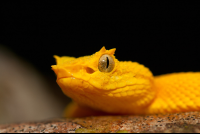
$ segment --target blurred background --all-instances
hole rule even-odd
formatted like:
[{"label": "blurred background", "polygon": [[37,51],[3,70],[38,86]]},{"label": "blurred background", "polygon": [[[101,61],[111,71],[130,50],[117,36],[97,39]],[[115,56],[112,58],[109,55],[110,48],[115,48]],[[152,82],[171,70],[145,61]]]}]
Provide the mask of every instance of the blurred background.
[{"label": "blurred background", "polygon": [[104,6],[94,5],[90,5],[84,6],[79,4],[73,5],[70,3],[49,5],[51,4],[42,5],[38,3],[6,3],[0,5],[0,86],[0,123],[10,123],[26,121],[38,121],[62,116],[63,111],[70,99],[66,97],[56,83],[56,77],[50,66],[56,64],[53,55],[78,57],[92,54],[100,50],[103,45],[107,49],[116,48],[116,59],[123,61],[136,61],[150,68],[154,75],[166,74],[166,73],[186,71],[200,71],[200,60],[199,39],[200,35],[199,22],[199,6],[184,6],[179,3],[175,6],[165,6],[161,4],[156,7],[149,3],[144,3],[141,5],[127,3],[123,6],[108,6],[113,3],[108,3]]}]

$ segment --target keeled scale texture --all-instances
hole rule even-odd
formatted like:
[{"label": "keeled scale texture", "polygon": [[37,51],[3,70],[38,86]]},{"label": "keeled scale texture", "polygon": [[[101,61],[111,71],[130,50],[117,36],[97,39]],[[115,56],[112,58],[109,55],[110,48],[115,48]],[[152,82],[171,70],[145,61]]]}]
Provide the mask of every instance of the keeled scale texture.
[{"label": "keeled scale texture", "polygon": [[181,72],[183,73],[175,73],[163,75],[155,77],[155,84],[157,87],[157,95],[154,102],[151,104],[147,111],[147,113],[159,113],[176,112],[180,112],[191,111],[200,110],[200,73],[198,72],[189,72],[185,73]]}]

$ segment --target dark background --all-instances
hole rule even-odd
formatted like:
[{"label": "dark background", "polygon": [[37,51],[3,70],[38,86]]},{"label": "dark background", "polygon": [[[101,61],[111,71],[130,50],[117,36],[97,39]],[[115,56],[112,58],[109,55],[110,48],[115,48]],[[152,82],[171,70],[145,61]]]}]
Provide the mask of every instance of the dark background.
[{"label": "dark background", "polygon": [[64,5],[41,5],[23,4],[9,3],[1,6],[1,31],[2,35],[0,39],[0,43],[6,46],[18,55],[31,63],[42,73],[54,77],[54,74],[49,65],[56,64],[52,56],[55,54],[60,56],[64,55],[77,57],[92,54],[99,50],[104,45],[107,49],[116,48],[116,57],[120,60],[127,60],[136,61],[150,68],[155,75],[173,72],[186,71],[200,71],[199,36],[199,6],[182,6],[184,5],[168,6],[160,5],[152,7],[152,5],[147,3],[143,5],[129,5],[129,3],[123,6],[108,6],[90,5],[86,6],[80,5],[73,5],[68,4]]},{"label": "dark background", "polygon": [[103,45],[107,49],[116,48],[116,58],[123,61],[127,60],[136,61],[150,68],[154,75],[158,75],[167,73],[185,71],[200,71],[200,52],[199,48],[200,40],[199,6],[195,4],[187,6],[187,3],[176,3],[167,7],[165,3],[156,5],[148,3],[143,3],[143,5],[132,4],[128,3],[116,5],[108,3],[103,6],[98,4],[88,5],[82,5],[78,4],[72,5],[71,3],[65,4],[47,4],[43,5],[33,3],[25,4],[8,3],[1,5],[1,22],[1,32],[0,43],[11,50],[23,59],[29,62],[44,75],[55,80],[56,78],[50,66],[56,63],[53,58],[54,54],[61,56],[64,55],[77,57],[86,55],[90,55],[100,50]]},{"label": "dark background", "polygon": [[85,6],[81,5],[72,5],[68,4],[64,5],[60,4],[58,5],[24,4],[8,3],[1,6],[1,34],[0,43],[11,49],[15,53],[35,66],[42,74],[55,77],[53,71],[51,71],[50,65],[55,64],[55,62],[52,56],[55,54],[60,56],[64,55],[77,57],[92,54],[99,50],[104,45],[107,49],[116,48],[116,57],[120,60],[127,60],[136,61],[150,68],[151,71],[156,75],[173,72],[186,71],[200,71],[199,36],[199,6],[189,6],[177,5],[165,6],[163,3],[157,6],[153,6],[148,3],[144,3],[144,5],[136,5],[127,3],[123,6],[108,6],[90,5]]}]

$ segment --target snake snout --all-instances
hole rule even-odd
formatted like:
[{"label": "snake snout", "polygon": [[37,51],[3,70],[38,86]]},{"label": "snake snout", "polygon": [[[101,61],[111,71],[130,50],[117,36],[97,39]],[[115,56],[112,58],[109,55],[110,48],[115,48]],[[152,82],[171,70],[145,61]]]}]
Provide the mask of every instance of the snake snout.
[{"label": "snake snout", "polygon": [[62,67],[56,66],[52,66],[52,71],[53,69],[57,76],[57,79],[64,78],[71,77],[72,75],[68,70]]}]

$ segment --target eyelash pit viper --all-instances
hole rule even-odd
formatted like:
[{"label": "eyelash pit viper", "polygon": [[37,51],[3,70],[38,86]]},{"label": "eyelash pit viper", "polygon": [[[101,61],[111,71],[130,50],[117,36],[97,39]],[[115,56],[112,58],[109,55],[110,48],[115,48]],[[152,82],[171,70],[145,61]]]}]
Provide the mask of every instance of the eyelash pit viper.
[{"label": "eyelash pit viper", "polygon": [[93,115],[114,114],[135,114],[139,115],[146,114],[172,113],[177,112],[195,111],[200,110],[200,72],[184,72],[167,74],[158,76],[154,76],[148,68],[143,65],[136,62],[128,61],[118,61],[114,55],[116,48],[107,50],[103,46],[101,50],[90,56],[85,56],[77,58],[65,56],[60,57],[55,55],[56,65],[52,65],[52,69],[57,76],[57,82],[64,94],[73,99],[73,102],[66,107],[65,114],[66,117],[79,117]]}]

